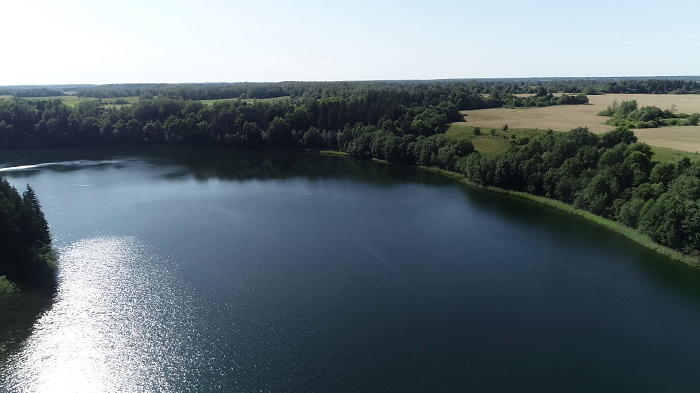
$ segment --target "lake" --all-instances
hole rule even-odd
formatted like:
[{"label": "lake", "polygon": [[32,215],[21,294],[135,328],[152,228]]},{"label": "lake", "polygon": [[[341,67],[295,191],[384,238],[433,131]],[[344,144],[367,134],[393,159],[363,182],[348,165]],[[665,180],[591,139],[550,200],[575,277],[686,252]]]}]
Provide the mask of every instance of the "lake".
[{"label": "lake", "polygon": [[700,274],[590,222],[522,199],[468,188],[454,180],[414,168],[345,158],[288,152],[244,152],[153,150],[81,150],[0,152],[0,173],[20,190],[29,182],[40,198],[60,255],[59,289],[55,298],[23,328],[0,326],[0,333],[8,340],[0,366],[0,385],[8,392],[174,392],[199,391],[268,392],[562,392],[638,392],[651,391],[698,392],[700,386]]}]

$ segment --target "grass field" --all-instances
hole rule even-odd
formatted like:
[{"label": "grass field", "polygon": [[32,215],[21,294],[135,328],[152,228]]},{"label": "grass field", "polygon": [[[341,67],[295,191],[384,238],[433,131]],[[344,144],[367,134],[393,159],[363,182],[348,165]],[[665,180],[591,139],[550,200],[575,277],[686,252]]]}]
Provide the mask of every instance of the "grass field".
[{"label": "grass field", "polygon": [[[474,126],[469,126],[462,123],[452,123],[446,132],[446,136],[456,139],[469,139],[473,144],[476,150],[485,155],[496,155],[505,152],[508,148],[513,135],[517,137],[525,137],[532,138],[539,134],[546,132],[546,130],[540,129],[511,129],[504,131],[500,128],[495,128],[492,135],[492,128],[481,127],[481,131],[483,135],[477,136],[473,134]],[[651,145],[654,152],[653,161],[660,162],[675,162],[686,157],[693,161],[700,161],[700,154],[693,152],[681,151],[669,148],[655,146]],[[651,131],[659,129],[643,130],[646,131]]]},{"label": "grass field", "polygon": [[465,125],[461,123],[452,123],[446,132],[446,136],[456,139],[467,139],[472,142],[476,150],[483,154],[490,155],[496,155],[505,152],[508,148],[513,135],[517,137],[526,137],[531,138],[546,130],[524,129],[510,129],[504,132],[500,127],[496,129],[481,127],[482,136],[474,135],[474,127]]},{"label": "grass field", "polygon": [[[520,108],[512,109],[504,108],[464,111],[465,122],[455,123],[461,125],[476,126],[500,129],[505,124],[514,129],[551,129],[557,131],[568,131],[573,128],[585,126],[595,133],[604,133],[614,128],[603,123],[609,118],[596,115],[615,100],[619,102],[626,100],[637,100],[640,106],[654,105],[663,109],[670,109],[673,104],[678,112],[687,113],[700,112],[700,95],[672,95],[610,94],[608,95],[589,96],[590,105],[567,105],[538,108]],[[654,129],[634,130],[640,141],[651,145],[689,152],[700,151],[700,127],[664,127]]]}]

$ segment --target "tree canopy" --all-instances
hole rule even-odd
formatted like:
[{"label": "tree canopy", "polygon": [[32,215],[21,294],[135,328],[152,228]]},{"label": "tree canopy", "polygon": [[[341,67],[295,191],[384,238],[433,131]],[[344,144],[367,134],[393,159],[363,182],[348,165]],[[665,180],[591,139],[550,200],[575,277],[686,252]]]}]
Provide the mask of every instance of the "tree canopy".
[{"label": "tree canopy", "polygon": [[27,285],[44,286],[55,282],[54,269],[55,257],[51,248],[51,237],[48,224],[42,211],[40,203],[33,189],[28,184],[25,192],[22,195],[4,179],[0,178],[0,276],[5,276],[11,281]]}]

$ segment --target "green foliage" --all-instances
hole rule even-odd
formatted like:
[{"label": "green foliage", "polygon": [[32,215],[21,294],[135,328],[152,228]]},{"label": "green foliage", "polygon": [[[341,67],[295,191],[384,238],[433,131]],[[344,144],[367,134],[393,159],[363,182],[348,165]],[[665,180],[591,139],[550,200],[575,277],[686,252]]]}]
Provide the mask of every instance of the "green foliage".
[{"label": "green foliage", "polygon": [[28,186],[22,196],[4,179],[0,179],[0,275],[4,275],[13,282],[43,286],[49,284],[55,284],[55,277],[54,273],[56,258],[51,248],[51,238],[47,224],[38,199],[32,188]]},{"label": "green foliage", "polygon": [[0,276],[0,296],[2,296],[12,294],[17,292],[18,290],[17,285],[12,282],[8,280],[6,276]]},{"label": "green foliage", "polygon": [[624,101],[619,105],[616,100],[605,110],[601,112],[597,115],[602,116],[612,117],[605,123],[620,128],[655,128],[665,126],[682,126],[697,125],[700,120],[700,114],[696,113],[691,115],[683,114],[675,114],[675,109],[667,110],[663,110],[654,106],[647,106],[639,108],[636,100],[628,101]]},{"label": "green foliage", "polygon": [[457,160],[456,168],[474,183],[517,191],[559,200],[602,217],[613,219],[631,228],[636,228],[659,244],[686,253],[697,253],[700,248],[700,164],[686,159],[678,162],[657,164],[652,161],[653,151],[648,145],[638,143],[629,129],[620,129],[599,137],[580,127],[567,133],[547,132],[536,136],[531,140],[512,143],[509,151],[491,157],[474,154]]}]

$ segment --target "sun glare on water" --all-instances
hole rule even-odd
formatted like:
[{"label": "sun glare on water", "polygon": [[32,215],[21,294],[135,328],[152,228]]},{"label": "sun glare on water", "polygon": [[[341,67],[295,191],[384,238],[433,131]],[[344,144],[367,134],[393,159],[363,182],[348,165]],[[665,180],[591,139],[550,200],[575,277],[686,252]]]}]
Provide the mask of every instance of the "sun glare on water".
[{"label": "sun glare on water", "polygon": [[[190,368],[197,359],[174,355],[198,336],[188,318],[187,301],[174,291],[152,290],[156,280],[162,280],[149,267],[149,257],[137,240],[126,237],[100,237],[79,241],[61,252],[61,282],[55,303],[37,322],[32,334],[22,348],[9,361],[7,373],[2,384],[12,392],[97,392],[120,391],[174,391],[173,379],[179,371]],[[154,312],[154,308],[169,312]],[[182,378],[177,384],[182,387]]]}]

